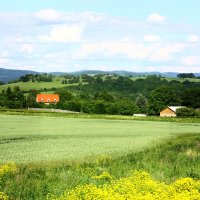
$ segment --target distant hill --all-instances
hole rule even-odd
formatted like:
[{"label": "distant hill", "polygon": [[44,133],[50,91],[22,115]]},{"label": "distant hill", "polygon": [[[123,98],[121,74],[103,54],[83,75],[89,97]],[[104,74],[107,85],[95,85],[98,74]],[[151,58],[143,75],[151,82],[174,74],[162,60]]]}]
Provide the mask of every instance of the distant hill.
[{"label": "distant hill", "polygon": [[[121,70],[115,71],[109,71],[91,70],[80,70],[82,71],[70,72],[51,72],[50,74],[56,75],[58,76],[67,74],[74,75],[78,75],[87,74],[91,75],[102,74],[108,74],[112,75],[115,74],[123,76],[136,76],[134,77],[142,76],[153,75],[154,74],[162,76],[162,77],[173,78],[177,77],[178,72],[166,72],[162,73],[158,72],[133,72]],[[27,70],[17,70],[0,68],[0,81],[7,82],[15,80],[26,74],[38,74],[42,72],[39,72]],[[194,72],[195,76],[200,76],[200,73],[195,73]]]},{"label": "distant hill", "polygon": [[15,80],[26,74],[38,74],[39,72],[32,71],[26,70],[18,70],[8,69],[0,68],[0,81],[5,82],[7,82]]},{"label": "distant hill", "polygon": [[[143,76],[154,75],[159,75],[163,77],[172,78],[178,77],[177,76],[178,72],[162,72],[164,73],[153,71],[155,72],[133,72],[121,70],[111,71],[92,70],[80,70],[82,71],[68,72],[69,73],[61,72],[51,72],[51,74],[56,75],[62,75],[66,74],[77,75],[87,74],[91,75],[102,74],[108,74],[112,75],[115,74],[123,76],[129,76],[129,75],[138,77],[139,76]],[[195,76],[200,76],[200,73],[195,73],[194,72]]]},{"label": "distant hill", "polygon": [[91,74],[89,75],[104,74],[108,74],[112,75],[115,74],[123,76],[129,76],[129,75],[138,77],[139,76],[144,76],[156,74],[156,75],[160,75],[166,77],[177,77],[177,74],[179,73],[173,72],[167,72],[163,73],[157,72],[133,72],[121,70],[115,71],[108,71],[92,70],[81,70],[83,71],[69,72],[71,73],[59,72],[53,72],[50,74],[59,75],[70,74],[74,75]]}]

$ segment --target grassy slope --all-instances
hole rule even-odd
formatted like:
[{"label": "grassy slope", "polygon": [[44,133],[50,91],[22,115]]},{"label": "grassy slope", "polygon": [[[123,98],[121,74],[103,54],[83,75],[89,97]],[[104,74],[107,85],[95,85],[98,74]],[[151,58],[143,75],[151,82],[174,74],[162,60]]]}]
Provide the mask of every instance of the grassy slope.
[{"label": "grassy slope", "polygon": [[78,185],[92,183],[99,185],[107,182],[107,180],[96,181],[92,177],[100,174],[103,172],[108,172],[115,178],[129,176],[131,171],[136,170],[144,170],[150,173],[156,179],[167,182],[171,182],[180,177],[191,177],[195,179],[200,179],[200,134],[189,134],[180,136],[161,143],[154,147],[144,149],[143,151],[130,153],[121,157],[115,158],[102,156],[88,162],[78,162],[74,163],[70,162],[56,162],[48,163],[45,165],[40,164],[18,165],[19,171],[13,175],[5,176],[0,185],[0,191],[3,191],[9,195],[13,199],[45,199],[47,194],[50,192],[58,196],[62,194],[66,189],[70,189]]},{"label": "grassy slope", "polygon": [[59,77],[55,77],[57,78],[54,78],[52,82],[20,82],[8,84],[0,86],[0,90],[6,89],[9,85],[12,88],[16,86],[18,86],[24,91],[29,91],[33,89],[40,90],[46,88],[46,89],[57,88],[65,87],[66,85],[61,83],[63,79],[64,78]]}]

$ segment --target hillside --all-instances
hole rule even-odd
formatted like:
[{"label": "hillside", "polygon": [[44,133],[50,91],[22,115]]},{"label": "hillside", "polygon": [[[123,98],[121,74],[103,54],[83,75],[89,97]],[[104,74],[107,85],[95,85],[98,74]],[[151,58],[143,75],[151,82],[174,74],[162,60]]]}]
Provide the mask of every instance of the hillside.
[{"label": "hillside", "polygon": [[0,68],[0,81],[5,82],[7,82],[15,80],[26,74],[39,74],[39,72],[32,71],[28,70],[18,70],[8,69]]},{"label": "hillside", "polygon": [[[77,71],[68,73],[66,74],[76,75],[89,74],[89,75],[106,74],[112,75],[129,76],[136,76],[134,77],[142,76],[155,75],[153,74],[158,75],[165,77],[173,78],[177,77],[177,74],[179,73],[173,72],[167,72],[163,73],[159,72],[134,72],[121,70],[111,71],[92,70],[80,70],[82,71]],[[53,72],[50,74],[57,75],[63,75],[67,73],[63,72]]]},{"label": "hillside", "polygon": [[[158,72],[134,72],[122,70],[109,71],[93,70],[80,70],[82,71],[68,72],[50,72],[49,74],[60,76],[67,75],[65,74],[79,76],[85,74],[93,75],[102,74],[116,75],[121,76],[131,76],[136,77],[152,75],[160,75],[161,77],[172,78],[176,78],[178,73],[179,72],[162,72],[164,73]],[[38,72],[29,70],[18,70],[10,69],[0,68],[0,81],[5,82],[13,81],[14,80],[18,79],[22,76],[28,74],[39,74],[42,72]],[[200,73],[195,73],[194,72],[195,76],[200,76]]]}]

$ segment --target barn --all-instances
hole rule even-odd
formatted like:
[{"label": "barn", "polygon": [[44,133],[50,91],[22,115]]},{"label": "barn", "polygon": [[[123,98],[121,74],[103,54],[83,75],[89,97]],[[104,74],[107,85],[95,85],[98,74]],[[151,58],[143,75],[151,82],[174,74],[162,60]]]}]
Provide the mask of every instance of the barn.
[{"label": "barn", "polygon": [[176,114],[176,110],[180,108],[185,108],[185,106],[169,106],[167,107],[160,112],[160,117],[176,117],[177,115]]},{"label": "barn", "polygon": [[55,104],[59,102],[59,95],[57,94],[38,94],[37,93],[36,102],[40,103],[51,104],[49,103],[54,103]]}]

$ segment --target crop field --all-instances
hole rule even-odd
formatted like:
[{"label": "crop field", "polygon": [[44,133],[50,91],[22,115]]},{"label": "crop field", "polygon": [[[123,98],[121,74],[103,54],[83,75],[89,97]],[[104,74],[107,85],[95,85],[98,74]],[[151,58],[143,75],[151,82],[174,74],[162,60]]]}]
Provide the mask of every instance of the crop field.
[{"label": "crop field", "polygon": [[0,162],[5,163],[12,161],[16,163],[28,163],[52,161],[65,160],[76,160],[89,159],[95,156],[104,154],[109,155],[116,155],[120,156],[129,152],[138,151],[155,144],[158,141],[178,134],[189,133],[197,133],[200,129],[200,124],[167,122],[145,121],[123,120],[88,119],[73,119],[61,117],[30,116],[12,115],[0,115],[1,118],[0,123]]},{"label": "crop field", "polygon": [[[198,191],[200,175],[200,171],[199,167],[200,163],[200,127],[199,118],[183,119],[171,119],[169,120],[162,118],[162,121],[155,121],[159,119],[148,118],[138,119],[128,117],[121,120],[119,115],[114,118],[106,118],[106,115],[99,116],[81,115],[72,116],[68,115],[56,115],[48,113],[31,113],[23,111],[19,112],[4,111],[0,115],[0,199],[39,199],[43,200],[68,199],[108,199],[112,197],[114,199],[126,199],[130,197],[140,196],[150,199],[175,199],[192,199],[193,197],[197,199],[200,195]],[[143,185],[142,190],[136,186]]]}]

